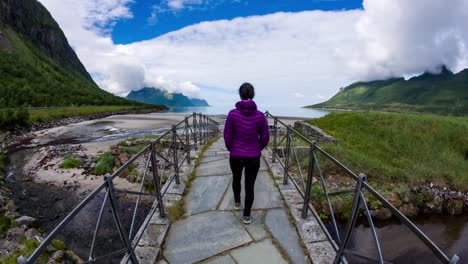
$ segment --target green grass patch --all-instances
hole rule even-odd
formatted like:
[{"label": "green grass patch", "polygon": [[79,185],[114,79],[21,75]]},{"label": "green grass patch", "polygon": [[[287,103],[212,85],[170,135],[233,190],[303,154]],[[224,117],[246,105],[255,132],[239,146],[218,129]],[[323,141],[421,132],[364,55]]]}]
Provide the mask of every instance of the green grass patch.
[{"label": "green grass patch", "polygon": [[73,157],[67,157],[62,163],[60,166],[60,168],[67,169],[75,168],[79,168],[81,165],[81,161]]},{"label": "green grass patch", "polygon": [[431,181],[437,184],[452,186],[463,191],[468,191],[468,117],[452,117],[429,115],[395,114],[371,112],[354,112],[350,113],[333,113],[321,118],[307,121],[323,129],[339,141],[335,144],[329,144],[322,146],[330,153],[356,173],[362,172],[368,175],[370,179],[387,185],[393,183],[418,183],[426,181]]},{"label": "green grass patch", "polygon": [[[31,240],[26,240],[20,247],[19,249],[10,254],[6,257],[0,257],[0,263],[5,264],[17,264],[17,260],[19,256],[27,257],[31,255],[34,251],[40,244],[40,242],[35,239],[29,239]],[[38,258],[37,263],[47,263],[49,255],[45,252]]]},{"label": "green grass patch", "polygon": [[111,173],[113,172],[114,162],[114,158],[111,152],[106,152],[104,153],[98,157],[95,169],[94,169],[96,174],[100,174]]},{"label": "green grass patch", "polygon": [[66,246],[64,242],[60,240],[56,239],[54,239],[53,241],[52,239],[51,245],[57,249],[58,250],[65,250],[66,248]]},{"label": "green grass patch", "polygon": [[0,215],[0,234],[4,234],[11,228],[16,227],[16,222],[13,220],[9,219],[2,215]]}]

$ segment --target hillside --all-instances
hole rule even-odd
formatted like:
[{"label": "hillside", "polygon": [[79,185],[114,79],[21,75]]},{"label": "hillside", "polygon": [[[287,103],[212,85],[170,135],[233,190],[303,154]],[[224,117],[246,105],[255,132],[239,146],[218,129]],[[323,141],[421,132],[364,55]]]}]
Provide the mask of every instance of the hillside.
[{"label": "hillside", "polygon": [[172,107],[198,107],[209,106],[205,100],[193,98],[189,98],[181,93],[170,93],[157,88],[146,87],[137,91],[132,91],[127,95],[127,99],[149,104],[154,104],[158,105],[160,104]]},{"label": "hillside", "polygon": [[91,105],[136,105],[137,103],[126,100],[99,89],[69,44],[63,32],[47,10],[36,0],[0,0],[0,109],[6,108],[48,106]]},{"label": "hillside", "polygon": [[387,113],[374,112],[370,113],[354,112],[349,113],[335,112],[321,118],[308,121],[308,122],[321,128],[337,139],[337,144],[328,144],[323,147],[333,155],[356,172],[363,172],[368,175],[372,182],[387,185],[391,183],[422,183],[428,181],[445,186],[454,186],[457,190],[468,191],[468,133],[468,117],[453,117],[432,115]]},{"label": "hillside", "polygon": [[311,108],[328,108],[341,109],[364,110],[377,110],[401,112],[419,112],[449,115],[468,115],[468,68],[456,74],[455,74],[443,67],[440,74],[425,73],[407,80],[400,78],[396,78],[382,81],[362,82],[358,82],[341,89],[338,93],[329,100],[323,103],[307,106]]}]

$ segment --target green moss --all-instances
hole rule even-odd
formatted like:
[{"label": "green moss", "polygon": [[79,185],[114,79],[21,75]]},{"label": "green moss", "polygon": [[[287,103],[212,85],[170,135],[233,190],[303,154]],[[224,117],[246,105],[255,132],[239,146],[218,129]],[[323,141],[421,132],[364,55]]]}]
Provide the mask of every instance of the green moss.
[{"label": "green moss", "polygon": [[16,222],[13,220],[9,219],[2,215],[0,215],[0,234],[4,234],[11,228],[16,227]]},{"label": "green moss", "polygon": [[95,169],[94,169],[96,174],[100,174],[111,173],[113,172],[114,162],[114,158],[111,152],[106,152],[104,153],[98,157]]},{"label": "green moss", "polygon": [[53,247],[54,247],[58,250],[65,250],[66,248],[66,246],[64,242],[60,240],[56,239],[53,239],[51,243]]},{"label": "green moss", "polygon": [[65,159],[60,166],[60,168],[67,169],[75,168],[79,168],[81,165],[81,161],[73,157],[69,157]]},{"label": "green moss", "polygon": [[[34,251],[40,244],[40,242],[35,239],[31,239],[23,242],[23,244],[19,246],[19,249],[4,257],[2,255],[0,258],[0,263],[5,264],[17,264],[17,259],[21,256],[26,257],[31,255]],[[45,251],[39,258],[36,263],[47,263],[47,261],[49,256]]]},{"label": "green moss", "polygon": [[168,215],[172,223],[182,218],[186,211],[185,203],[183,198],[179,199],[174,205],[170,206],[167,208],[168,212]]}]

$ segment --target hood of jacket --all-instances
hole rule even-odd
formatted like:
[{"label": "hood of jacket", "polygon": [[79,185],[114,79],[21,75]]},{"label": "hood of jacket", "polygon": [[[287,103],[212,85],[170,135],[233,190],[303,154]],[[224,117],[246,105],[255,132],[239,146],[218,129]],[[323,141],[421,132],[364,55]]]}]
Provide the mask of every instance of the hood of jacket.
[{"label": "hood of jacket", "polygon": [[242,100],[238,102],[237,102],[235,106],[236,106],[236,109],[240,111],[242,115],[246,116],[250,116],[255,115],[257,111],[257,107],[256,103],[252,100]]}]

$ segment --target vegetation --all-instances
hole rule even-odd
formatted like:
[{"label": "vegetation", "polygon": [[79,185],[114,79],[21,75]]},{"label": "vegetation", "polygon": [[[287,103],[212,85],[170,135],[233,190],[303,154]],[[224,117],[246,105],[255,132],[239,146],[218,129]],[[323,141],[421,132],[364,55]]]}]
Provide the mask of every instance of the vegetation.
[{"label": "vegetation", "polygon": [[9,230],[11,228],[16,226],[16,222],[13,220],[9,219],[2,215],[0,215],[0,234],[5,234],[5,232]]},{"label": "vegetation", "polygon": [[18,127],[29,127],[30,122],[29,121],[30,116],[28,111],[24,109],[20,109],[14,111],[12,110],[0,111],[0,131],[5,131],[17,128]]},{"label": "vegetation", "polygon": [[444,67],[440,74],[434,74],[426,73],[408,80],[402,78],[398,78],[381,81],[363,82],[358,82],[341,89],[336,95],[326,102],[310,106],[314,108],[327,108],[361,110],[378,110],[396,112],[418,112],[460,116],[468,114],[468,70],[467,69],[455,75]]},{"label": "vegetation", "polygon": [[468,118],[425,115],[399,114],[368,112],[356,112],[352,113],[333,113],[321,118],[307,121],[323,129],[328,133],[337,138],[338,143],[325,145],[324,148],[357,173],[364,172],[374,182],[381,182],[386,184],[407,182],[416,183],[428,181],[443,185],[449,185],[464,191],[468,191]]},{"label": "vegetation", "polygon": [[[28,239],[30,240],[25,240],[24,244],[19,249],[5,257],[6,258],[0,257],[0,263],[9,264],[17,264],[17,258],[21,256],[27,256],[31,255],[34,251],[40,244],[39,240],[33,239]],[[48,257],[48,255],[45,251],[39,258],[37,262],[40,263],[47,263]]]},{"label": "vegetation", "polygon": [[98,158],[95,169],[95,173],[98,174],[112,173],[113,172],[114,162],[114,158],[111,152],[105,152]]},{"label": "vegetation", "polygon": [[68,157],[62,162],[63,163],[59,166],[64,169],[79,168],[82,162],[74,157]]}]

